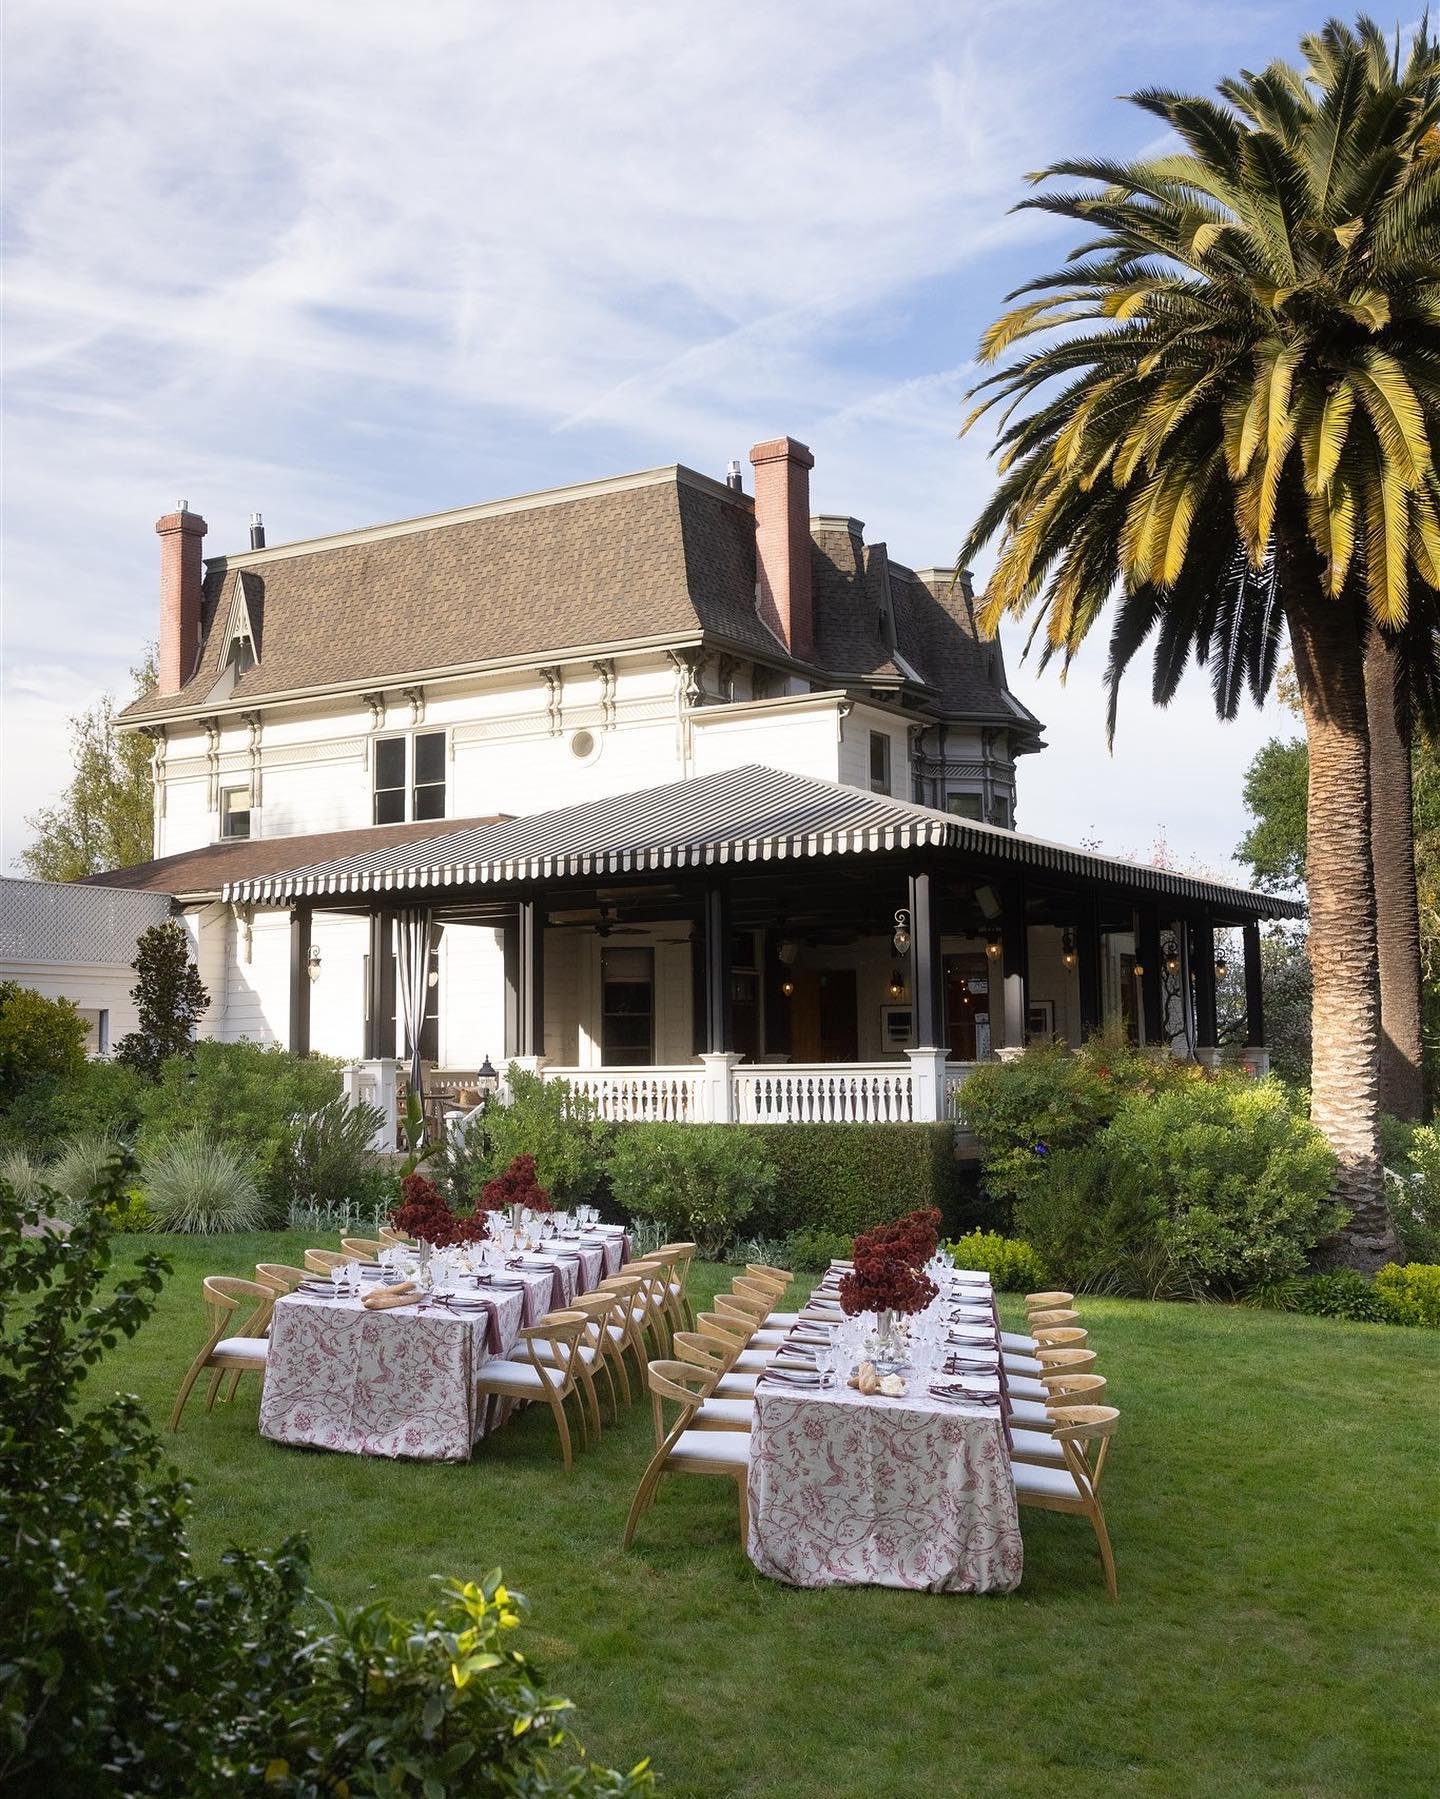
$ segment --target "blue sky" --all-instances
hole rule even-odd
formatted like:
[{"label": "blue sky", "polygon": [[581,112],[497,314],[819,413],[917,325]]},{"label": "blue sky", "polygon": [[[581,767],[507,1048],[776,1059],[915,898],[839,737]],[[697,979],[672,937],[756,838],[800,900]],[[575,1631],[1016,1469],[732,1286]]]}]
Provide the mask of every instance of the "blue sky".
[{"label": "blue sky", "polygon": [[[6,25],[3,754],[2,867],[26,842],[23,818],[65,784],[66,715],[117,689],[156,625],[158,559],[152,522],[182,496],[209,521],[211,553],[242,545],[249,511],[263,510],[272,543],[678,459],[717,474],[754,441],[787,430],[813,447],[815,510],[853,513],[912,565],[948,562],[991,485],[983,438],[956,440],[975,342],[1008,290],[1064,253],[1064,227],[1010,210],[1028,172],[1065,153],[1133,153],[1156,145],[1156,121],[1115,98],[1147,83],[1209,90],[1220,76],[1285,54],[1326,16],[1321,7],[1086,0],[669,3],[395,4],[388,0],[197,7],[152,0],[10,0]],[[1152,709],[1143,673],[1127,694],[1115,756],[1105,747],[1098,639],[1065,685],[1023,669],[1011,634],[1012,684],[1048,724],[1052,749],[1022,766],[1021,828],[1144,855],[1163,831],[1174,859],[1223,869],[1244,825],[1239,779],[1257,744],[1293,724],[1284,714],[1217,726],[1201,674],[1164,714]]]}]

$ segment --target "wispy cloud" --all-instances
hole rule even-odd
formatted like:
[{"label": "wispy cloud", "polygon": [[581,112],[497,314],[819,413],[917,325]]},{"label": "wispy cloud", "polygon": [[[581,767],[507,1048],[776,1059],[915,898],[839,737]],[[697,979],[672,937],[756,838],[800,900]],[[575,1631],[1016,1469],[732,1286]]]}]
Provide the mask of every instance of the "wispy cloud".
[{"label": "wispy cloud", "polygon": [[[1151,133],[1108,98],[1142,76],[1180,78],[1197,42],[1194,8],[1159,0],[1139,22],[1121,1],[789,0],[787,4],[486,4],[252,0],[244,7],[181,7],[176,0],[12,0],[6,23],[5,759],[2,864],[20,848],[22,819],[66,777],[55,718],[119,683],[154,621],[154,518],[182,495],[210,518],[214,550],[240,542],[246,512],[262,505],[278,539],[677,457],[718,470],[757,437],[786,428],[814,443],[817,505],[863,513],[900,556],[923,562],[950,554],[986,481],[982,444],[956,445],[966,355],[1001,294],[1046,247],[1047,220],[1008,214],[1024,171],[1075,147],[1137,148]],[[1294,38],[1278,7],[1205,18],[1217,70]],[[1036,708],[1054,717],[1058,695],[1048,684]]]}]

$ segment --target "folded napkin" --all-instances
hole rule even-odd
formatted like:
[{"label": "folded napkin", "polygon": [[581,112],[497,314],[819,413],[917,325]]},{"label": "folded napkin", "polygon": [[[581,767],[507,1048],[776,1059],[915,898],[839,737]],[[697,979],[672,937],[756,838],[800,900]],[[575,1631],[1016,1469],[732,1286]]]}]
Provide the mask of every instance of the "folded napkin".
[{"label": "folded napkin", "polygon": [[403,1283],[395,1287],[377,1289],[366,1295],[361,1303],[365,1309],[375,1310],[394,1309],[418,1303],[424,1296],[414,1288],[413,1283]]},{"label": "folded napkin", "polygon": [[819,1387],[820,1375],[813,1370],[789,1369],[773,1366],[763,1372],[761,1379],[765,1381],[773,1381],[801,1387]]},{"label": "folded napkin", "polygon": [[999,1407],[999,1393],[981,1391],[958,1384],[947,1384],[943,1386],[931,1385],[928,1390],[930,1396],[943,1401],[986,1407]]}]

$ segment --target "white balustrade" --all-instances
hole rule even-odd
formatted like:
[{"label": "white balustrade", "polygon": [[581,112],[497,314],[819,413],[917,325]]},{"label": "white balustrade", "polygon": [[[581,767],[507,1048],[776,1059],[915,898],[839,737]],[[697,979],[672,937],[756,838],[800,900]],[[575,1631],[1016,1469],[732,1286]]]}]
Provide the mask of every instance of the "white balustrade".
[{"label": "white balustrade", "polygon": [[965,1083],[981,1064],[973,1063],[947,1063],[945,1070],[943,1118],[958,1122],[962,1121],[962,1116],[959,1097]]},{"label": "white balustrade", "polygon": [[575,1093],[582,1094],[591,1101],[599,1118],[619,1122],[641,1121],[696,1122],[704,1116],[700,1098],[701,1070],[695,1066],[586,1069],[557,1067],[547,1064],[541,1070],[544,1080],[564,1080]]},{"label": "white balustrade", "polygon": [[840,1065],[776,1065],[744,1066],[736,1071],[734,1083],[734,1116],[737,1121],[764,1123],[818,1122],[914,1122],[914,1083],[909,1063],[887,1063]]}]

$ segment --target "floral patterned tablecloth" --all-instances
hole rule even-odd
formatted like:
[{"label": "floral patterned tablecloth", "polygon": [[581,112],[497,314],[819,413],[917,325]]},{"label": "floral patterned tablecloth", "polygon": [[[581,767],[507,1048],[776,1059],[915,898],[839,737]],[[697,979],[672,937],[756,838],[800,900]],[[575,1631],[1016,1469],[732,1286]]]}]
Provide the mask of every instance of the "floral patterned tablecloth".
[{"label": "floral patterned tablecloth", "polygon": [[[454,1312],[437,1303],[378,1311],[367,1311],[359,1299],[338,1300],[296,1292],[276,1302],[259,1415],[260,1434],[277,1442],[365,1455],[432,1460],[466,1460],[487,1426],[487,1408],[476,1404],[475,1380],[488,1356],[489,1310]],[[608,1273],[618,1271],[625,1252],[625,1238],[582,1239],[573,1254],[527,1258],[509,1274],[520,1277],[522,1286],[479,1288],[494,1303],[502,1355],[511,1353],[522,1329],[594,1287]],[[472,1299],[477,1290],[467,1284],[456,1291]]]},{"label": "floral patterned tablecloth", "polygon": [[749,1558],[762,1573],[801,1587],[866,1584],[949,1592],[1009,1592],[1019,1585],[1024,1554],[1002,1411],[932,1399],[922,1392],[895,1398],[863,1396],[847,1386],[821,1392],[763,1382],[757,1387],[749,1466]]}]

